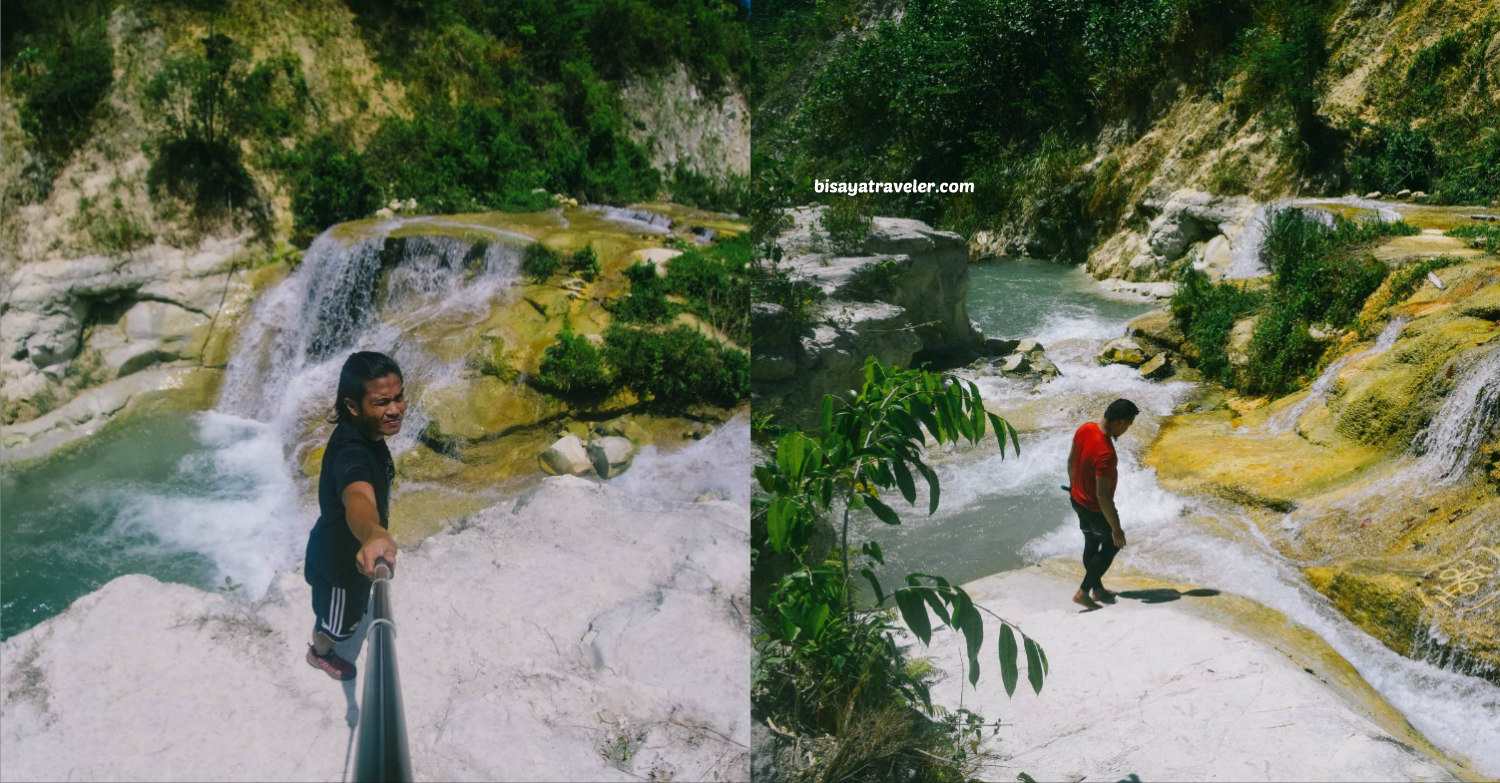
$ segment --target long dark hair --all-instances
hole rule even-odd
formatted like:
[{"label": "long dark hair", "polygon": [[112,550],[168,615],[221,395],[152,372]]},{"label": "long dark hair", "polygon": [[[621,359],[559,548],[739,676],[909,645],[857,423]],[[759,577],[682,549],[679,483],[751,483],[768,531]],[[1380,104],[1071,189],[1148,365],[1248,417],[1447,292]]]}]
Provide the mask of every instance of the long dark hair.
[{"label": "long dark hair", "polygon": [[365,382],[394,374],[404,382],[404,377],[401,370],[395,361],[388,356],[378,352],[362,351],[351,354],[342,366],[337,389],[337,396],[328,419],[330,423],[353,423],[353,416],[344,404],[344,399],[353,399],[358,403],[362,401],[366,393]]}]

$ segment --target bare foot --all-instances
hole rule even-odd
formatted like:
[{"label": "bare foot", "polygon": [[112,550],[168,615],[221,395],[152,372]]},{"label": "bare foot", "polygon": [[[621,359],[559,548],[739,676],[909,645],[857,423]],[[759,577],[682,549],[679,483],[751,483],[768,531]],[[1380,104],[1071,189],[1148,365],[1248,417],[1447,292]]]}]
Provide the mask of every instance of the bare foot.
[{"label": "bare foot", "polygon": [[1116,592],[1101,588],[1091,591],[1091,596],[1094,601],[1105,603],[1114,603],[1116,599]]},{"label": "bare foot", "polygon": [[1087,593],[1080,589],[1074,594],[1072,601],[1090,610],[1096,610],[1101,608],[1100,604],[1091,599]]}]

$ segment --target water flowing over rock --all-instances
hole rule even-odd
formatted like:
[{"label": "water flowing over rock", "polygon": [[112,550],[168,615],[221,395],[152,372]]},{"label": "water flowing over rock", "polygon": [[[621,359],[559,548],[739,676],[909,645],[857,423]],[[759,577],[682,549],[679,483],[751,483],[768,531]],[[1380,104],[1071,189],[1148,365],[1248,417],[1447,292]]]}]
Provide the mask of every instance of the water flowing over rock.
[{"label": "water flowing over rock", "polygon": [[1315,381],[1304,398],[1296,404],[1274,414],[1266,422],[1267,430],[1274,434],[1288,432],[1309,408],[1324,401],[1344,368],[1352,362],[1386,352],[1394,345],[1406,323],[1406,319],[1398,317],[1384,328],[1373,345],[1368,349],[1343,356],[1328,367]]},{"label": "water flowing over rock", "polygon": [[1420,455],[1419,471],[1425,476],[1443,483],[1453,482],[1466,472],[1485,439],[1495,434],[1496,425],[1500,422],[1500,348],[1491,347],[1488,352],[1478,357],[1453,388],[1432,421],[1413,443],[1413,450]]}]

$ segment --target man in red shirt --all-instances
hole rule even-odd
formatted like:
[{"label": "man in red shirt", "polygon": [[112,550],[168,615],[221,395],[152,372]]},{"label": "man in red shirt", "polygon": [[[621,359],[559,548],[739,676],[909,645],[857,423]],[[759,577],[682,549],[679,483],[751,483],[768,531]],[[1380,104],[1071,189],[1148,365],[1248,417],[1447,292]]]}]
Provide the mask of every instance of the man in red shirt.
[{"label": "man in red shirt", "polygon": [[1130,400],[1117,399],[1107,407],[1102,422],[1089,422],[1079,427],[1074,436],[1068,463],[1071,503],[1079,518],[1085,541],[1083,561],[1087,574],[1072,600],[1089,609],[1100,609],[1099,601],[1113,602],[1115,594],[1103,587],[1101,579],[1112,563],[1114,556],[1127,542],[1113,501],[1117,478],[1117,457],[1113,442],[1126,432],[1140,411]]}]

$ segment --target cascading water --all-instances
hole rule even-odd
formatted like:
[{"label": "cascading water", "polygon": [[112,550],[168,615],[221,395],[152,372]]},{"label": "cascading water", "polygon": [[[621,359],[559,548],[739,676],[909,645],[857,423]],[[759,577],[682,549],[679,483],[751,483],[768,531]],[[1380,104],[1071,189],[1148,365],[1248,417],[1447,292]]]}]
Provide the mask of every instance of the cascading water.
[{"label": "cascading water", "polygon": [[1476,455],[1485,437],[1493,431],[1500,418],[1500,346],[1491,348],[1468,369],[1445,400],[1429,425],[1414,439],[1413,450],[1419,457],[1415,473],[1424,478],[1442,483],[1450,483],[1461,477]]},{"label": "cascading water", "polygon": [[[1058,484],[1066,482],[1065,462],[1075,427],[1098,417],[1115,397],[1131,398],[1143,410],[1134,427],[1117,443],[1120,459],[1117,503],[1130,542],[1116,562],[1167,578],[1233,592],[1262,603],[1315,632],[1347,660],[1392,705],[1437,745],[1468,758],[1486,775],[1500,774],[1500,735],[1475,727],[1500,725],[1500,689],[1486,680],[1399,655],[1346,619],[1302,577],[1301,566],[1280,555],[1243,511],[1215,499],[1179,496],[1162,488],[1139,460],[1162,416],[1171,412],[1193,388],[1189,383],[1150,383],[1126,366],[1099,367],[1093,358],[1105,342],[1121,333],[1129,316],[1150,306],[1137,304],[1121,313],[1122,303],[1080,272],[1035,262],[1004,261],[972,268],[969,311],[989,335],[1038,337],[1063,374],[1041,386],[1009,378],[976,377],[985,399],[1022,429],[1022,455],[1000,458],[993,443],[932,454],[942,487],[942,503],[935,516],[901,505],[903,525],[891,527],[863,518],[858,534],[881,542],[887,565],[879,574],[883,584],[897,583],[907,572],[920,571],[965,581],[1057,556],[1076,561],[1083,547],[1078,522]],[[1471,442],[1452,433],[1475,433],[1495,423],[1494,396],[1500,373],[1500,351],[1491,351],[1462,377],[1430,430],[1433,443]],[[1388,350],[1402,326],[1392,323],[1369,351]],[[1445,472],[1466,459],[1424,454]]]},{"label": "cascading water", "polygon": [[482,321],[518,278],[520,243],[475,244],[444,237],[389,239],[383,235],[344,242],[329,231],[316,239],[295,271],[256,303],[233,351],[217,409],[188,417],[166,413],[126,425],[75,457],[39,468],[39,477],[6,475],[4,636],[12,635],[63,610],[72,600],[123,573],[140,573],[201,586],[239,585],[252,597],[262,594],[276,574],[297,561],[317,511],[304,505],[292,461],[326,431],[320,427],[332,405],[339,367],[351,350],[379,350],[392,354],[403,369],[411,403],[401,435],[391,441],[393,453],[410,449],[427,420],[421,404],[424,396],[459,378],[463,359],[444,360],[425,347],[429,335],[461,333]]},{"label": "cascading water", "polygon": [[663,215],[645,210],[590,204],[585,207],[587,210],[597,212],[607,219],[635,230],[657,234],[669,234],[673,225],[671,219]]},{"label": "cascading water", "polygon": [[1328,367],[1315,381],[1304,398],[1297,403],[1271,416],[1266,423],[1266,429],[1272,434],[1282,434],[1290,431],[1301,417],[1310,407],[1326,398],[1342,370],[1353,361],[1367,357],[1380,355],[1389,350],[1399,338],[1406,321],[1398,317],[1385,327],[1372,347],[1340,358]]}]

